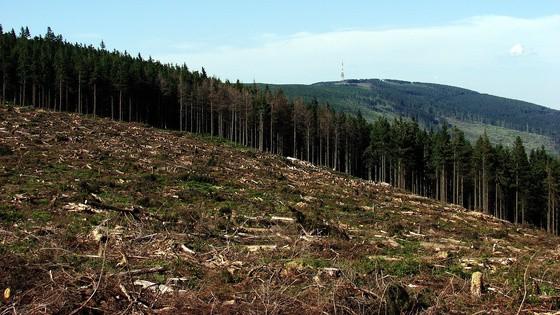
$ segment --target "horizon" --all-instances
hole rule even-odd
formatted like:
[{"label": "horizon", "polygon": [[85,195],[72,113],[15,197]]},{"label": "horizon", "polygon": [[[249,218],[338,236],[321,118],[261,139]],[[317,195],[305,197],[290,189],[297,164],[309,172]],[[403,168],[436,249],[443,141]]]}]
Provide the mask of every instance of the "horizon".
[{"label": "horizon", "polygon": [[560,70],[560,42],[552,40],[560,35],[560,1],[543,1],[529,4],[519,1],[475,1],[466,5],[433,0],[411,4],[400,0],[401,8],[385,0],[374,3],[324,4],[321,10],[316,10],[320,2],[312,1],[302,4],[291,2],[281,4],[250,1],[235,5],[218,1],[207,4],[168,1],[157,3],[125,1],[113,4],[110,11],[100,2],[90,4],[61,1],[54,3],[31,1],[22,4],[6,3],[0,17],[0,23],[6,31],[28,25],[33,36],[45,33],[49,26],[68,41],[97,46],[103,40],[108,48],[153,58],[165,63],[186,64],[191,69],[205,68],[209,74],[224,80],[273,84],[308,84],[340,80],[340,64],[343,59],[346,79],[395,79],[404,81],[433,83],[460,87],[486,94],[520,100],[560,110],[560,97],[556,92],[556,75]]}]

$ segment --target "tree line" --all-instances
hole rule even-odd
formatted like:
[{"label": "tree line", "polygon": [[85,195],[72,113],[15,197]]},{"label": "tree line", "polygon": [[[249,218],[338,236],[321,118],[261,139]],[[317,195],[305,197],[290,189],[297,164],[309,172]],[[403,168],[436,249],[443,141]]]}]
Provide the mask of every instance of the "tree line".
[{"label": "tree line", "polygon": [[140,55],[134,57],[126,52],[108,51],[103,43],[98,47],[69,43],[49,28],[44,36],[31,37],[28,27],[23,27],[17,35],[14,29],[5,33],[0,25],[0,75],[2,79],[1,104],[32,106],[57,111],[70,111],[95,116],[109,117],[114,120],[141,122],[157,127],[221,137],[240,144],[276,154],[295,157],[312,163],[366,179],[381,182],[447,203],[454,203],[520,224],[532,224],[553,233],[559,233],[558,204],[560,181],[560,160],[542,148],[527,153],[519,137],[511,147],[492,145],[485,133],[474,143],[469,143],[461,130],[444,124],[436,129],[424,130],[415,119],[401,118],[390,120],[383,117],[370,124],[360,114],[352,115],[334,111],[328,104],[320,104],[316,101],[289,100],[281,91],[275,91],[252,84],[233,83],[208,76],[205,70],[190,70],[186,65],[164,64],[151,58],[145,59]]}]

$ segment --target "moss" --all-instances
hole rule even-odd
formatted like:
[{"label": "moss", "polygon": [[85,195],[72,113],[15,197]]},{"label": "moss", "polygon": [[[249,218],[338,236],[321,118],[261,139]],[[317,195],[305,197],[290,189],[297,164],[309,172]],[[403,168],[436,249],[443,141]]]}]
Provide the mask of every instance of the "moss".
[{"label": "moss", "polygon": [[46,211],[37,210],[32,212],[31,217],[33,220],[38,222],[43,223],[50,221],[52,218],[52,214]]},{"label": "moss", "polygon": [[179,175],[179,180],[183,181],[184,182],[193,182],[195,183],[206,184],[214,185],[218,182],[214,178],[206,174],[200,173],[187,173],[180,176]]},{"label": "moss", "polygon": [[99,194],[99,197],[103,199],[106,202],[110,204],[123,206],[127,206],[132,204],[134,199],[133,198],[129,193],[125,191],[121,192],[111,191],[107,191]]},{"label": "moss", "polygon": [[438,268],[432,267],[432,275],[437,276],[442,276],[447,278],[450,274],[452,274],[460,278],[467,280],[469,279],[472,272],[473,271],[466,271],[461,265],[454,262],[452,262],[444,268]]},{"label": "moss", "polygon": [[146,174],[142,175],[141,179],[145,182],[150,183],[162,183],[163,181],[163,177],[159,175],[152,173],[148,174]]},{"label": "moss", "polygon": [[541,295],[542,294],[548,296],[557,296],[560,294],[560,290],[554,286],[550,284],[546,283],[541,283],[539,287]]},{"label": "moss", "polygon": [[3,245],[5,246],[5,250],[10,253],[20,254],[24,254],[28,255],[35,248],[37,244],[37,240],[33,238],[24,238],[26,239],[19,240],[13,243],[7,245]]},{"label": "moss", "polygon": [[58,261],[62,263],[68,264],[74,268],[78,271],[88,271],[93,270],[97,272],[103,268],[106,273],[113,273],[119,271],[114,267],[115,263],[108,261],[103,262],[103,259],[96,257],[87,257],[87,256],[68,254],[70,255],[64,255],[58,256]]},{"label": "moss", "polygon": [[80,181],[79,186],[81,191],[85,193],[93,193],[97,194],[101,192],[101,185],[96,181]]},{"label": "moss", "polygon": [[302,258],[297,258],[286,263],[285,265],[296,266],[300,266],[304,268],[310,268],[317,269],[326,268],[331,266],[331,262],[328,260],[322,258],[312,257],[300,257]]},{"label": "moss", "polygon": [[389,247],[384,250],[382,254],[389,256],[412,257],[416,257],[420,246],[420,242],[415,240],[397,240],[397,243],[401,246],[397,247]]},{"label": "moss", "polygon": [[234,272],[233,273],[228,271],[229,270],[221,270],[220,273],[220,275],[222,282],[230,284],[235,284],[241,282],[244,278],[238,274]]},{"label": "moss", "polygon": [[416,275],[427,269],[426,265],[416,258],[408,257],[403,258],[403,259],[395,261],[390,261],[378,258],[374,259],[370,259],[366,258],[362,259],[360,264],[356,267],[361,269],[365,274],[373,273],[373,272],[386,274],[399,277],[412,276]]},{"label": "moss", "polygon": [[214,167],[218,165],[218,158],[214,155],[212,155],[208,160],[206,164],[209,167]]},{"label": "moss", "polygon": [[155,282],[156,283],[165,284],[166,282],[166,278],[165,274],[153,273],[154,274],[150,274],[149,279]]},{"label": "moss", "polygon": [[10,224],[18,222],[23,220],[24,219],[24,215],[11,206],[4,206],[0,205],[0,222]]}]

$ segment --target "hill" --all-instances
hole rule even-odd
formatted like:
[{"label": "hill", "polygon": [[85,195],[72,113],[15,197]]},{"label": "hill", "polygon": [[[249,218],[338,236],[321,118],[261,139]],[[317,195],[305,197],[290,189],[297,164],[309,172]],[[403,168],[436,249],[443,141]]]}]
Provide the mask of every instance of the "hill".
[{"label": "hill", "polygon": [[464,130],[470,141],[475,141],[486,129],[493,144],[511,145],[516,136],[520,136],[531,150],[543,145],[551,152],[559,153],[560,145],[560,111],[526,102],[489,95],[457,87],[427,83],[390,80],[371,79],[369,80],[350,80],[334,82],[324,82],[307,85],[270,85],[274,89],[282,89],[289,98],[301,97],[308,102],[315,98],[321,103],[328,103],[337,110],[356,113],[359,111],[370,121],[379,116],[397,117],[402,116],[415,118],[427,128],[436,127],[444,121],[457,126]]},{"label": "hill", "polygon": [[[382,184],[365,181],[297,160],[256,151],[214,138],[160,130],[137,123],[121,123],[99,118],[13,107],[0,107],[0,289],[10,288],[9,296],[0,303],[0,313],[152,312],[162,314],[191,313],[378,313],[469,313],[494,311],[502,313],[550,311],[560,304],[559,238],[525,226],[516,226],[496,218],[401,191]],[[481,299],[468,292],[473,271],[482,271],[486,282]]]}]

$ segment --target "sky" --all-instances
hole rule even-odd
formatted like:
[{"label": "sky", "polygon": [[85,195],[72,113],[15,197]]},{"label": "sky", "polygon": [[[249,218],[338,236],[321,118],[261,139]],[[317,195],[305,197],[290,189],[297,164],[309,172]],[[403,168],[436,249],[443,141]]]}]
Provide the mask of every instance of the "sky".
[{"label": "sky", "polygon": [[6,29],[28,26],[33,35],[44,34],[48,25],[68,41],[97,45],[103,40],[109,49],[125,50],[134,55],[138,53],[166,62],[185,64],[192,69],[204,68],[208,73],[224,80],[250,82],[311,84],[315,82],[339,80],[342,60],[346,79],[379,78],[438,83],[459,86],[490,94],[524,100],[560,110],[560,0],[467,0],[315,1],[269,0],[214,1],[130,0],[110,1],[30,0],[22,1],[0,0],[0,23]]}]

